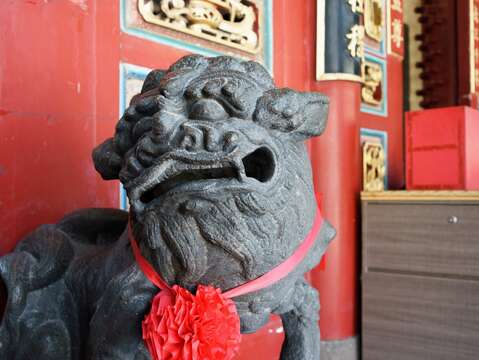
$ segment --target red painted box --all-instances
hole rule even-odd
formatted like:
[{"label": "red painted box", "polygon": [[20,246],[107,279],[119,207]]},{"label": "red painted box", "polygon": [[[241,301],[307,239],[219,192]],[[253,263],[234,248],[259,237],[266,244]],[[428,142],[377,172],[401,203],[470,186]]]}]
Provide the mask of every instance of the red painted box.
[{"label": "red painted box", "polygon": [[439,190],[444,189],[479,190],[479,112],[469,107],[462,106],[416,111],[406,113],[406,183],[407,189]]}]

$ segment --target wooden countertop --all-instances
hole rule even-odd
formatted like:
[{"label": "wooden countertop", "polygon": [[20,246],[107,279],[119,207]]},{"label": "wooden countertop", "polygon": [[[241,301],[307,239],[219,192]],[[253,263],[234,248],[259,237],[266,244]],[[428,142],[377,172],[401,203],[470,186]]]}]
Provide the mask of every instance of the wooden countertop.
[{"label": "wooden countertop", "polygon": [[479,191],[406,191],[401,190],[399,191],[367,192],[361,192],[361,200],[370,201],[378,200],[379,201],[479,201]]}]

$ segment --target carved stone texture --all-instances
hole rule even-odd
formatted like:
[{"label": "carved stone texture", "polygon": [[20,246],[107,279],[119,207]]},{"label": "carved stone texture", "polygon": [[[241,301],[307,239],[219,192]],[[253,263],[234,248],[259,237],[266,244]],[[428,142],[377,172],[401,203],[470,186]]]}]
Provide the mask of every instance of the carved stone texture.
[{"label": "carved stone texture", "polygon": [[[93,153],[95,167],[104,179],[120,179],[129,195],[132,228],[142,252],[166,281],[182,286],[194,292],[197,284],[208,284],[227,290],[264,274],[289,257],[303,240],[311,228],[316,209],[309,161],[303,140],[322,134],[326,124],[328,101],[323,95],[276,88],[269,74],[261,65],[228,57],[207,58],[200,56],[188,56],[179,60],[167,70],[153,70],[145,80],[141,94],[135,97],[117,125],[115,135],[96,148]],[[143,275],[134,260],[126,232],[128,213],[117,210],[87,209],[69,215],[55,225],[44,225],[21,241],[14,252],[0,259],[0,275],[8,290],[8,299],[0,333],[0,359],[150,359],[141,338],[141,323],[157,290]],[[319,358],[318,299],[317,292],[304,281],[303,274],[317,264],[334,234],[333,228],[325,222],[314,246],[303,262],[287,277],[268,288],[235,298],[243,333],[254,332],[267,322],[271,313],[279,314],[283,321],[286,335],[281,360],[315,360]]]}]

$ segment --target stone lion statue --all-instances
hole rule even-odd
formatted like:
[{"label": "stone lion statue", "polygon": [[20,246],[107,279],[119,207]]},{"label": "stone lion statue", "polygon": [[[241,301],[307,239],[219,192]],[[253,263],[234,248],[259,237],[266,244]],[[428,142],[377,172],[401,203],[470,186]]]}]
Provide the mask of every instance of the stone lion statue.
[{"label": "stone lion statue", "polygon": [[[158,289],[142,273],[132,253],[127,228],[128,220],[143,255],[167,283],[180,285],[193,293],[199,284],[211,284],[220,289],[230,289],[265,274],[290,256],[309,233],[316,211],[310,164],[303,140],[322,134],[326,125],[328,101],[324,95],[277,88],[268,72],[257,63],[224,56],[214,58],[192,55],[180,59],[167,70],[154,70],[147,76],[140,94],[136,95],[117,125],[114,137],[106,140],[92,152],[95,168],[105,180],[119,179],[126,190],[130,205],[130,213],[112,209],[83,209],[68,215],[56,224],[41,226],[19,242],[14,252],[0,258],[0,275],[8,294],[0,329],[0,359],[26,359],[151,359],[141,336],[141,323]],[[311,251],[304,260],[286,277],[269,287],[234,299],[240,320],[242,334],[254,332],[264,325],[272,313],[281,315],[286,338],[280,355],[282,360],[319,360],[318,293],[305,281],[303,274],[317,264],[335,233],[332,227],[325,221]]]}]

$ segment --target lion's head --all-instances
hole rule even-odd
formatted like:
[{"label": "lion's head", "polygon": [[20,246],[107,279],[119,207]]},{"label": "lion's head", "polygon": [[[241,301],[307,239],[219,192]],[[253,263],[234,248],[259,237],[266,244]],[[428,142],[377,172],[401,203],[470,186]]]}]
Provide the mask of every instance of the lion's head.
[{"label": "lion's head", "polygon": [[268,72],[258,63],[226,57],[209,58],[196,55],[182,58],[165,71],[153,70],[145,80],[141,93],[134,98],[117,125],[115,135],[96,148],[93,154],[96,169],[106,179],[120,179],[127,191],[134,230],[143,252],[166,280],[190,288],[199,283],[211,283],[221,288],[229,288],[266,272],[289,256],[307,234],[313,221],[315,205],[309,162],[303,141],[321,134],[326,124],[328,102],[326,97],[316,93],[304,93],[276,88]]}]

